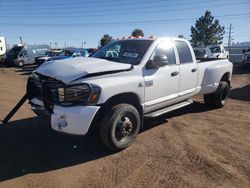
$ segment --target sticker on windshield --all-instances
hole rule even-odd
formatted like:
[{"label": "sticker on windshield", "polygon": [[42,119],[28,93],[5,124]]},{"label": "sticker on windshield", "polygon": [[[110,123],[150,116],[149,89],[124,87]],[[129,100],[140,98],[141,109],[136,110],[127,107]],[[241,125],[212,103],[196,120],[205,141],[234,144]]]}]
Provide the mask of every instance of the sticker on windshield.
[{"label": "sticker on windshield", "polygon": [[137,58],[139,54],[138,53],[124,52],[123,55],[125,57]]}]

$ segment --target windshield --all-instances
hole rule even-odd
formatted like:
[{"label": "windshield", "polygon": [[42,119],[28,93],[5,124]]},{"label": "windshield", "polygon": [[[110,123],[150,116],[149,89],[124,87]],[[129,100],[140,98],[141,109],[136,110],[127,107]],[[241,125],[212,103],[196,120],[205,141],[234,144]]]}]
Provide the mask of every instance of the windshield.
[{"label": "windshield", "polygon": [[74,51],[69,50],[65,50],[63,51],[58,55],[61,56],[72,56],[74,52]]},{"label": "windshield", "polygon": [[215,47],[211,47],[210,49],[211,53],[221,53],[221,50],[219,46]]},{"label": "windshield", "polygon": [[15,58],[16,58],[22,49],[24,47],[20,46],[16,46],[12,48],[7,54],[7,56],[9,56]]},{"label": "windshield", "polygon": [[149,40],[123,40],[119,41],[115,41],[105,46],[92,55],[91,57],[105,59],[116,62],[130,64],[135,65],[139,64],[142,58],[149,47],[153,41]]},{"label": "windshield", "polygon": [[45,53],[45,57],[46,56],[50,57],[54,55],[54,52],[50,51],[48,51]]}]

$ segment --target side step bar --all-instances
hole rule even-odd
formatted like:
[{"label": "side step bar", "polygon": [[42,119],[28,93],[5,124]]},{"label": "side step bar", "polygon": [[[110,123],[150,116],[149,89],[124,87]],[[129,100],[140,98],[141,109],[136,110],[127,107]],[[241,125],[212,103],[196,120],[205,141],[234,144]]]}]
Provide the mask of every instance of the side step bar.
[{"label": "side step bar", "polygon": [[181,108],[193,103],[193,100],[189,99],[189,100],[179,103],[178,103],[174,105],[172,105],[168,107],[155,111],[145,114],[144,117],[149,118],[153,118],[161,115],[174,110]]}]

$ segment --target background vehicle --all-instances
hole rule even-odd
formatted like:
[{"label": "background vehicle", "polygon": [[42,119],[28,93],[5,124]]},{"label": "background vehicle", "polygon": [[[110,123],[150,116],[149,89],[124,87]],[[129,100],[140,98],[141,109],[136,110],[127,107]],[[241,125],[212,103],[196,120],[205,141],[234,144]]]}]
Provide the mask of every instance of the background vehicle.
[{"label": "background vehicle", "polygon": [[250,66],[250,52],[247,52],[243,54],[241,65],[242,68],[247,68],[245,67]]},{"label": "background vehicle", "polygon": [[228,58],[229,56],[229,52],[225,50],[223,46],[221,45],[210,45],[212,46],[202,47],[198,47],[194,48],[194,52],[197,59],[214,58]]},{"label": "background vehicle", "polygon": [[200,47],[201,48],[193,48],[194,50],[194,54],[195,52],[196,59],[203,59],[208,58],[209,51],[208,48],[204,48]]},{"label": "background vehicle", "polygon": [[78,57],[82,56],[83,57],[88,57],[90,54],[88,50],[86,49],[65,49],[63,50],[56,56],[51,57],[47,58],[46,62],[47,61],[49,61],[60,60],[70,58]]},{"label": "background vehicle", "polygon": [[[201,62],[197,63],[193,50],[189,42],[183,39],[175,38],[159,38],[157,39],[134,39],[114,41],[100,49],[89,58],[84,58],[80,57],[44,64],[38,68],[28,80],[27,89],[27,94],[33,111],[37,114],[42,116],[46,115],[51,117],[51,125],[54,130],[70,134],[81,135],[85,135],[96,120],[100,122],[100,135],[104,144],[111,149],[116,150],[120,150],[125,148],[132,144],[143,124],[143,117],[155,117],[190,104],[192,103],[191,97],[198,94],[203,94],[205,103],[210,106],[217,108],[223,107],[227,102],[232,72],[232,64],[226,59]],[[116,56],[109,56],[110,52],[116,50]]]},{"label": "background vehicle", "polygon": [[4,64],[7,66],[17,66],[22,67],[23,65],[30,64],[34,64],[35,62],[35,58],[39,56],[44,56],[44,55],[49,48],[49,46],[47,45],[30,45],[24,46],[20,45],[16,45],[6,53],[6,58],[5,56]]},{"label": "background vehicle", "polygon": [[39,66],[46,61],[51,57],[57,56],[63,51],[60,49],[55,49],[57,50],[51,49],[47,51],[44,56],[40,57],[37,57],[35,60],[38,65]]},{"label": "background vehicle", "polygon": [[0,37],[0,56],[1,56],[5,55],[6,51],[6,45],[5,38],[4,37]]},{"label": "background vehicle", "polygon": [[229,56],[229,52],[225,50],[223,46],[221,45],[213,45],[206,47],[209,49],[208,53],[209,51],[208,57],[211,58],[228,58]]}]

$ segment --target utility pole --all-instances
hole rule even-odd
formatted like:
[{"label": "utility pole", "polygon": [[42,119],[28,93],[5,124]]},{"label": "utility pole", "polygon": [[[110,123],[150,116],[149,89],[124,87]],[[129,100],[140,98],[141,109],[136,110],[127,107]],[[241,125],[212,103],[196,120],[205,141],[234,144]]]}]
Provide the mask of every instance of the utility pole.
[{"label": "utility pole", "polygon": [[228,41],[228,45],[229,55],[230,53],[231,47],[231,43],[233,39],[232,38],[232,24],[230,24],[229,31]]},{"label": "utility pole", "polygon": [[23,44],[22,37],[20,35],[20,41],[23,46]]}]

